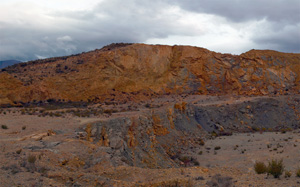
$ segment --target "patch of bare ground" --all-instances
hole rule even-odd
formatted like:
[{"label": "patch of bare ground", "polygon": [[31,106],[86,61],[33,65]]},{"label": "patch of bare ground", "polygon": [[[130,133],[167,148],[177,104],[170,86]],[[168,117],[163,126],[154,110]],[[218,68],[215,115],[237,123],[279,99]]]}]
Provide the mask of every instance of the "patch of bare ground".
[{"label": "patch of bare ground", "polygon": [[[158,110],[174,105],[174,102],[183,101],[206,105],[207,103],[220,104],[243,102],[256,98],[239,98],[235,100],[231,98],[189,96],[185,97],[169,97],[142,103],[126,111],[113,113],[103,113],[86,117],[81,117],[67,113],[61,116],[50,115],[40,116],[36,114],[24,114],[18,109],[4,109],[5,113],[0,113],[0,125],[6,125],[0,129],[0,186],[8,187],[13,186],[217,186],[258,186],[300,186],[300,178],[296,176],[296,172],[300,165],[300,130],[273,132],[235,133],[231,136],[213,136],[205,141],[204,145],[192,148],[186,147],[184,152],[187,156],[192,157],[198,162],[199,166],[188,167],[184,164],[179,167],[175,167],[160,169],[151,169],[128,165],[126,161],[115,162],[110,161],[117,151],[105,146],[105,135],[103,131],[102,144],[96,143],[95,139],[89,138],[86,134],[93,133],[87,127],[88,123],[125,116],[135,116],[141,113],[149,113],[154,109]],[[285,178],[284,172],[278,180],[267,174],[256,174],[254,167],[256,161],[267,163],[273,159],[283,159],[284,169],[291,172],[291,176]],[[121,110],[117,106],[105,106],[104,110],[112,109]],[[84,127],[85,135],[81,135],[77,130]],[[123,105],[119,107],[128,108],[128,106]]]}]

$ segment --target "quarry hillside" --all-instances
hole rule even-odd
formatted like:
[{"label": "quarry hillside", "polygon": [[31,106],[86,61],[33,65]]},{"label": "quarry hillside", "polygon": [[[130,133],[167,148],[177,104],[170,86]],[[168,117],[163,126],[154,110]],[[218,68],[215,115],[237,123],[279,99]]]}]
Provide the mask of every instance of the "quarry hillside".
[{"label": "quarry hillside", "polygon": [[[241,55],[221,54],[197,47],[135,44],[121,44],[110,44],[101,49],[76,55],[46,59],[17,64],[0,70],[0,186],[123,186],[185,186],[229,186],[267,186],[299,186],[300,181],[297,173],[300,161],[300,54],[283,53],[269,50],[252,50]],[[256,174],[254,166],[255,161],[267,162],[270,158],[282,159],[286,171],[292,172],[290,176],[281,180],[276,179],[266,174]]]},{"label": "quarry hillside", "polygon": [[197,47],[136,44],[121,44],[110,44],[101,49],[76,55],[46,59],[17,64],[0,70],[0,105],[7,105],[50,100],[102,102],[107,101],[119,103],[130,101],[137,101],[157,97],[162,95],[183,94],[210,95],[226,95],[230,94],[239,95],[282,95],[286,93],[299,93],[300,87],[300,54],[283,53],[269,50],[251,50],[240,55],[223,54],[210,51],[206,49]]}]

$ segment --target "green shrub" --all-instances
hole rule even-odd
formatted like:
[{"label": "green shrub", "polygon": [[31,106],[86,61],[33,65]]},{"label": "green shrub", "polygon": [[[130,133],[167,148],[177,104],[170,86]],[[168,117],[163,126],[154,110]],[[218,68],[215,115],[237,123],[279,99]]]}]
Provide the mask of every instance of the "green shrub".
[{"label": "green shrub", "polygon": [[22,130],[25,130],[26,128],[26,126],[22,126]]},{"label": "green shrub", "polygon": [[222,148],[220,146],[216,146],[214,149],[214,150],[218,150]]},{"label": "green shrub", "polygon": [[283,160],[271,159],[273,160],[269,161],[268,169],[268,173],[274,176],[274,178],[279,178],[280,176],[281,175],[282,175],[284,169]]},{"label": "green shrub", "polygon": [[266,173],[268,169],[267,169],[266,165],[262,162],[256,162],[254,166],[255,171],[257,174],[261,174]]},{"label": "green shrub", "polygon": [[7,129],[9,128],[5,125],[1,125],[2,129]]}]

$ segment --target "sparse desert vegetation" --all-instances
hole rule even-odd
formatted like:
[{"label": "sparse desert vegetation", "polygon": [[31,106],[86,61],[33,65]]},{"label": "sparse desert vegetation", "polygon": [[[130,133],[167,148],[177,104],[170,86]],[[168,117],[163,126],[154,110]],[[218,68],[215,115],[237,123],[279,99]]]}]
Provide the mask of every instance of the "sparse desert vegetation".
[{"label": "sparse desert vegetation", "polygon": [[[73,56],[46,59],[19,64],[1,70],[0,75],[0,126],[0,182],[4,186],[151,186],[298,186],[299,169],[295,172],[295,166],[299,164],[299,138],[300,100],[298,90],[298,55],[281,53],[273,51],[260,51],[252,50],[241,55],[219,54],[200,48],[177,46],[148,46],[141,44],[113,44],[102,49]],[[131,59],[129,63],[121,59]]]},{"label": "sparse desert vegetation", "polygon": [[299,177],[300,177],[300,167],[298,167],[296,171],[296,176]]},{"label": "sparse desert vegetation", "polygon": [[290,178],[292,176],[292,172],[287,170],[286,169],[284,177],[286,178]]},{"label": "sparse desert vegetation", "polygon": [[220,186],[229,187],[233,186],[233,180],[232,182],[233,178],[232,177],[222,176],[219,174],[215,175],[214,175],[211,180],[206,183],[209,187],[213,187]]},{"label": "sparse desert vegetation", "polygon": [[[10,112],[5,108],[6,114],[1,114],[2,123],[10,128],[1,130],[0,141],[10,142],[9,146],[1,145],[0,150],[2,151],[1,160],[9,159],[0,170],[2,176],[31,174],[45,182],[51,179],[57,185],[61,184],[68,185],[77,183],[86,184],[85,179],[89,178],[99,185],[109,186],[118,183],[128,187],[133,184],[143,186],[205,186],[223,185],[248,186],[253,183],[258,184],[266,183],[270,185],[281,184],[296,184],[298,178],[297,171],[293,166],[298,164],[295,159],[300,137],[298,130],[287,131],[283,134],[279,129],[272,133],[265,129],[263,133],[259,131],[234,132],[229,136],[218,133],[217,127],[210,133],[204,133],[201,138],[190,136],[185,140],[186,132],[182,132],[181,138],[167,142],[164,137],[172,133],[172,128],[179,127],[174,115],[187,115],[180,109],[165,113],[174,119],[174,127],[163,125],[164,120],[170,122],[170,117],[164,117],[161,113],[149,114],[149,118],[141,118],[127,117],[130,113],[116,112],[111,115],[120,116],[119,120],[127,120],[128,128],[116,126],[120,123],[116,120],[108,126],[107,121],[119,119],[104,112],[97,117],[76,116],[65,110],[74,110],[70,108],[65,109],[62,116],[38,116],[48,110],[32,109],[26,111],[34,111],[33,115],[28,113],[22,114],[22,108],[9,108]],[[129,151],[129,155],[116,154],[105,162],[94,159],[113,154],[110,150],[119,151],[125,149]],[[133,154],[130,150],[137,150],[140,146],[150,153],[156,153],[151,156],[141,155],[138,151]],[[129,138],[124,140],[116,138],[114,125]],[[95,108],[103,110],[98,106],[87,106],[87,109],[81,108],[82,111],[91,111]],[[141,140],[137,132],[143,132],[150,137]],[[142,126],[139,120],[149,120],[153,120],[146,126]],[[110,167],[108,163],[123,163],[122,167]],[[140,178],[144,175],[151,177],[152,182]],[[160,150],[166,150],[167,155],[156,157],[161,154]],[[168,166],[164,166],[164,164],[175,164],[178,169]],[[288,155],[289,159],[282,160],[278,159],[269,160],[269,158],[286,158]],[[199,128],[197,123],[194,128],[204,132],[203,127]],[[36,185],[38,181],[29,182],[25,176],[23,180]],[[256,162],[253,166],[252,158],[263,162]],[[93,178],[95,172],[102,178]],[[165,142],[162,147],[158,147],[160,141]],[[76,178],[79,172],[82,177]],[[19,144],[11,142],[11,138]],[[136,161],[142,156],[141,162]],[[151,111],[153,107],[145,109]],[[273,176],[266,179],[266,175]],[[285,180],[276,180],[280,177]],[[247,178],[252,180],[239,180]],[[115,109],[120,112],[120,107]],[[137,175],[137,170],[142,173]],[[133,115],[137,111],[131,111]],[[141,166],[147,167],[141,170]],[[58,109],[59,113],[64,110]],[[144,112],[146,117],[148,112]],[[143,102],[140,106],[144,107]],[[92,155],[101,155],[96,157]]]},{"label": "sparse desert vegetation", "polygon": [[263,174],[268,172],[268,168],[267,167],[264,163],[265,162],[256,162],[254,166],[255,172],[258,174]]},{"label": "sparse desert vegetation", "polygon": [[269,161],[268,169],[268,173],[274,176],[274,178],[279,178],[282,174],[284,170],[283,160],[281,159],[279,160],[275,159],[271,159],[273,160]]}]

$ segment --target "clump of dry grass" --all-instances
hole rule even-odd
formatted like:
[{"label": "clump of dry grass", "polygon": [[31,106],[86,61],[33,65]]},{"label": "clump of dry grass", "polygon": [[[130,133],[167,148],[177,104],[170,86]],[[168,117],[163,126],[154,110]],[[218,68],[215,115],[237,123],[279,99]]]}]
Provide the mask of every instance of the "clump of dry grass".
[{"label": "clump of dry grass", "polygon": [[268,174],[270,174],[274,176],[274,178],[279,178],[282,174],[284,170],[283,160],[271,159],[273,160],[269,161],[268,170]]},{"label": "clump of dry grass", "polygon": [[30,155],[27,157],[27,161],[32,164],[34,164],[36,160],[36,156],[34,155]]},{"label": "clump of dry grass", "polygon": [[268,170],[266,165],[262,162],[256,162],[254,166],[255,172],[258,174],[262,174],[267,172],[267,170]]},{"label": "clump of dry grass", "polygon": [[300,167],[298,167],[298,169],[296,171],[296,176],[299,177],[300,177]]},{"label": "clump of dry grass", "polygon": [[[284,170],[283,160],[282,159],[278,160],[277,159],[273,159],[270,161],[269,162],[267,167],[263,162],[257,162],[254,164],[254,168],[256,173],[259,174],[267,173],[272,175],[275,177],[273,178],[278,178],[283,174]],[[285,174],[286,177],[290,177],[288,176],[292,174],[288,171],[286,171]]]},{"label": "clump of dry grass", "polygon": [[209,187],[225,186],[227,187],[228,185],[228,187],[233,186],[233,182],[232,179],[234,178],[223,176],[222,176],[219,174],[215,175],[214,175],[211,180],[206,183]]},{"label": "clump of dry grass", "polygon": [[290,171],[286,170],[285,173],[284,177],[286,178],[290,178],[292,174]]}]

